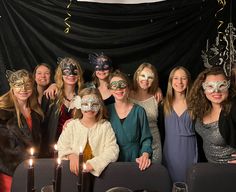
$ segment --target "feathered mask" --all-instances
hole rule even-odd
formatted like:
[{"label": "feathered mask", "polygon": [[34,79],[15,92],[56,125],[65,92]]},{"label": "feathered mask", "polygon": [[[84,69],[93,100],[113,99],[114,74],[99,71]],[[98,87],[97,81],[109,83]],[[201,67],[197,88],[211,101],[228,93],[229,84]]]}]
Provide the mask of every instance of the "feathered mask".
[{"label": "feathered mask", "polygon": [[108,70],[112,68],[112,62],[110,58],[107,56],[103,54],[105,53],[91,53],[93,54],[89,54],[89,61],[94,67],[95,71],[101,71]]}]

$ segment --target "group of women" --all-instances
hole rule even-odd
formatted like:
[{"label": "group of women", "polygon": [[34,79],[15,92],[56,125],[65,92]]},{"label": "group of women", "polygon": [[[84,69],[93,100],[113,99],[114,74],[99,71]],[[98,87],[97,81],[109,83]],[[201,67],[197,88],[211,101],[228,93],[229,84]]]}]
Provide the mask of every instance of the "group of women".
[{"label": "group of women", "polygon": [[94,66],[93,82],[84,83],[82,70],[80,64],[75,58],[67,57],[58,59],[58,66],[55,72],[54,83],[50,86],[52,74],[51,68],[46,64],[37,65],[32,76],[27,70],[8,71],[7,75],[9,82],[10,90],[0,98],[0,191],[10,191],[11,178],[17,165],[29,157],[29,148],[35,147],[37,157],[52,157],[54,144],[58,143],[59,157],[70,160],[70,168],[73,173],[78,174],[79,154],[83,150],[86,164],[86,171],[95,176],[99,176],[103,170],[110,162],[119,161],[128,161],[137,162],[140,171],[147,169],[154,162],[163,163],[167,168],[173,181],[185,181],[187,170],[192,164],[202,161],[205,156],[207,161],[218,163],[236,163],[236,119],[234,114],[236,110],[235,85],[224,73],[220,66],[205,70],[199,74],[192,87],[190,73],[186,68],[179,66],[172,69],[169,76],[165,98],[162,98],[162,93],[158,85],[158,75],[155,67],[149,63],[142,63],[134,73],[132,86],[129,78],[123,73],[117,70],[113,72],[111,59],[102,53],[89,54],[89,61]]}]

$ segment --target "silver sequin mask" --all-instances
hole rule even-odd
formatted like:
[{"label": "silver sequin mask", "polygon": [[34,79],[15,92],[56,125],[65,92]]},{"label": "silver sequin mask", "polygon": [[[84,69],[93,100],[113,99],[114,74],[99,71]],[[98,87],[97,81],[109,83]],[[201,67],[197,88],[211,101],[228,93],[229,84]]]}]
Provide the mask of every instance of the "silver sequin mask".
[{"label": "silver sequin mask", "polygon": [[204,82],[202,85],[203,88],[205,92],[209,93],[218,92],[226,92],[230,86],[230,81],[229,81],[223,80],[225,81],[214,81]]},{"label": "silver sequin mask", "polygon": [[95,112],[99,111],[99,110],[101,106],[98,98],[94,96],[90,96],[86,98],[82,98],[81,101],[81,110],[84,111],[95,111]]}]

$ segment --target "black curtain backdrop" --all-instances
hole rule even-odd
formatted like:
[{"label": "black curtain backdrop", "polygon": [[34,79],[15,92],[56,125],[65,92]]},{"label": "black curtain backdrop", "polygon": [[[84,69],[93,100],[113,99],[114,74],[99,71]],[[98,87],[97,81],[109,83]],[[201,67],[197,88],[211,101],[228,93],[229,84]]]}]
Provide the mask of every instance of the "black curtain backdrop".
[{"label": "black curtain backdrop", "polygon": [[[134,5],[93,3],[72,1],[71,6],[67,9],[69,1],[63,0],[1,0],[0,5],[0,78],[1,85],[0,90],[1,95],[8,90],[8,85],[5,75],[6,69],[22,69],[33,70],[36,65],[41,62],[45,62],[50,64],[54,70],[57,65],[57,57],[74,56],[78,58],[85,72],[85,79],[88,81],[93,67],[88,63],[88,54],[92,52],[98,52],[102,51],[112,58],[114,67],[119,69],[131,76],[139,65],[143,62],[149,62],[155,65],[159,73],[161,86],[165,93],[167,78],[171,69],[179,64],[189,69],[194,79],[199,72],[204,68],[201,56],[201,52],[205,47],[206,43],[206,39],[210,39],[209,44],[214,43],[217,29],[218,20],[223,20],[226,24],[229,20],[227,8],[220,12],[219,18],[215,18],[215,13],[220,7],[215,0],[175,0],[153,3],[147,3]],[[67,16],[67,11],[72,15],[68,22],[71,26],[69,34],[64,32],[65,26],[64,20]]]}]

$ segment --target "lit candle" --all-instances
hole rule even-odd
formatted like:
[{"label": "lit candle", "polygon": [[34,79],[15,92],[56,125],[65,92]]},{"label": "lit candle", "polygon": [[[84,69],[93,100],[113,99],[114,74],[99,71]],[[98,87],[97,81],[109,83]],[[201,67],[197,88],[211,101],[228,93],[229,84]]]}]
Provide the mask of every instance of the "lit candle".
[{"label": "lit candle", "polygon": [[77,185],[78,189],[78,192],[81,192],[82,190],[82,179],[83,165],[83,154],[82,147],[80,146],[79,161],[79,166],[78,181]]},{"label": "lit candle", "polygon": [[56,170],[58,165],[57,161],[58,155],[58,151],[57,144],[55,144],[54,147],[53,156],[55,160],[54,169],[54,177],[52,182],[53,184],[53,189],[55,190],[56,175]]},{"label": "lit candle", "polygon": [[32,146],[30,149],[30,158],[32,158],[33,160],[34,156],[34,148]]},{"label": "lit candle", "polygon": [[58,155],[58,151],[57,144],[55,144],[54,147],[54,158],[57,159]]},{"label": "lit candle", "polygon": [[34,172],[33,159],[29,159],[28,175],[27,182],[27,192],[33,192],[34,190]]},{"label": "lit candle", "polygon": [[32,146],[30,149],[30,155],[33,156],[34,154],[34,148]]},{"label": "lit candle", "polygon": [[83,163],[82,177],[82,186],[81,184],[82,188],[81,192],[82,190],[82,192],[86,191],[85,186],[86,188],[86,176],[87,178],[86,173],[87,173],[86,170],[86,165],[87,164]]},{"label": "lit candle", "polygon": [[57,160],[56,175],[55,188],[55,192],[60,192],[61,190],[61,170],[62,172],[61,168],[62,169],[61,165],[61,161],[59,157]]}]

